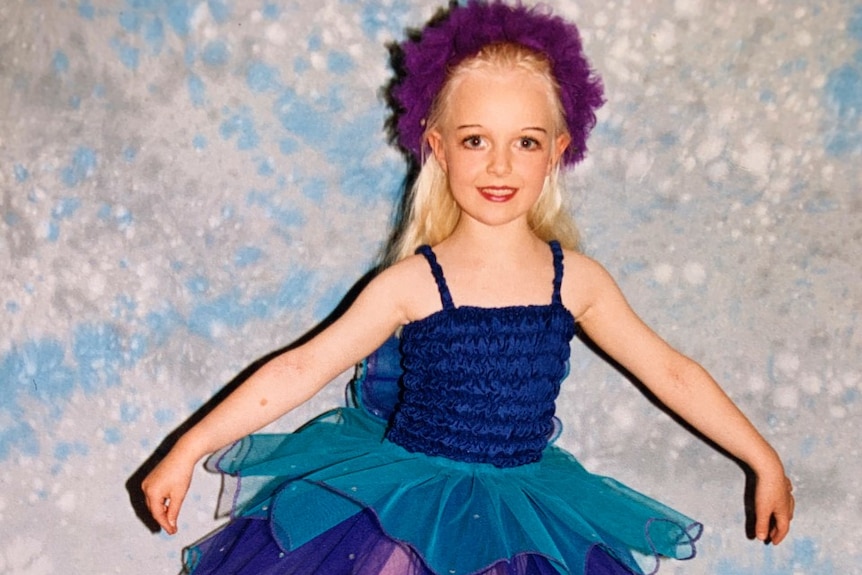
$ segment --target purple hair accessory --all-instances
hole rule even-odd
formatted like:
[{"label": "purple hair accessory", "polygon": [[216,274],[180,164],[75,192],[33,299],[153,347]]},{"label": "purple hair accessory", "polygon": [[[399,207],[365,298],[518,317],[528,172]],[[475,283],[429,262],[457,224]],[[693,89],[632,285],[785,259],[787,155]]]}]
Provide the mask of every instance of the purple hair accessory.
[{"label": "purple hair accessory", "polygon": [[575,25],[553,14],[547,6],[541,5],[529,8],[520,4],[509,6],[499,1],[487,2],[469,0],[466,5],[453,5],[443,18],[434,20],[424,29],[419,37],[405,41],[401,46],[403,58],[403,77],[392,88],[391,95],[398,107],[396,123],[397,139],[400,146],[412,154],[419,163],[422,159],[425,122],[435,98],[442,88],[450,70],[465,59],[476,54],[485,46],[496,43],[515,43],[546,55],[551,65],[553,74],[560,87],[560,97],[568,129],[572,140],[562,159],[564,165],[571,166],[582,160],[587,150],[586,139],[596,123],[595,111],[604,103],[601,79],[593,73],[583,51],[580,35]]}]

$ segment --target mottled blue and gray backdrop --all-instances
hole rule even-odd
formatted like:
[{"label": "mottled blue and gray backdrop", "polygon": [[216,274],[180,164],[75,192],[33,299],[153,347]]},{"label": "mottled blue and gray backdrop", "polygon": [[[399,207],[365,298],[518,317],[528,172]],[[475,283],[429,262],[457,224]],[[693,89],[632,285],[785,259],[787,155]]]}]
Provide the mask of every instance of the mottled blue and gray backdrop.
[{"label": "mottled blue and gray backdrop", "polygon": [[[133,512],[125,484],[168,435],[256,359],[297,339],[330,313],[354,283],[371,267],[391,224],[406,166],[381,131],[387,113],[379,91],[388,78],[386,44],[431,16],[437,5],[419,1],[133,0],[4,0],[0,6],[0,266],[0,572],[19,575],[177,572],[181,548],[218,526],[213,518],[219,479],[202,471],[196,476],[175,538],[151,534]],[[596,472],[612,475],[702,520],[707,528],[695,562],[666,564],[662,572],[696,574],[849,574],[862,572],[859,435],[862,340],[860,270],[862,223],[862,3],[847,1],[763,0],[731,3],[706,0],[556,1],[551,3],[580,24],[588,53],[605,79],[608,97],[586,161],[567,180],[587,252],[608,266],[643,317],[671,342],[706,365],[781,452],[797,486],[798,516],[787,544],[773,549],[744,539],[743,472],[652,406],[625,378],[576,342],[571,373],[557,409],[566,425],[561,442]],[[275,427],[286,430],[342,400],[344,377]]]}]

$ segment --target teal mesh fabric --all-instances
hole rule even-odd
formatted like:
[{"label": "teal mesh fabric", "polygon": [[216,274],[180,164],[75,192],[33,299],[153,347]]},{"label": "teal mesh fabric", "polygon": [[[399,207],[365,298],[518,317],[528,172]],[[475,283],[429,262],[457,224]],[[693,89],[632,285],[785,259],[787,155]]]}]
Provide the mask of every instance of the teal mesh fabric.
[{"label": "teal mesh fabric", "polygon": [[410,546],[436,574],[471,574],[502,559],[530,553],[548,558],[560,573],[583,575],[589,551],[598,545],[636,574],[643,572],[631,552],[654,557],[645,572],[658,568],[658,555],[683,559],[692,557],[701,526],[685,516],[609,478],[589,474],[569,453],[555,446],[547,446],[539,462],[504,469],[490,464],[464,462],[408,451],[384,438],[386,423],[357,408],[343,408],[324,415],[294,434],[249,436],[218,457],[218,469],[239,478],[234,515],[266,519],[283,550],[293,550],[367,508],[374,512],[387,535]]},{"label": "teal mesh fabric", "polygon": [[[236,478],[231,511],[237,521],[265,521],[283,557],[306,552],[305,544],[340,530],[370,512],[386,537],[411,551],[432,573],[459,575],[486,573],[490,566],[507,564],[514,558],[536,557],[563,574],[585,575],[597,549],[620,566],[621,572],[644,573],[634,554],[650,557],[646,572],[658,569],[658,557],[691,558],[702,525],[610,478],[590,474],[568,452],[548,443],[554,401],[566,369],[569,341],[575,331],[574,319],[562,305],[559,294],[563,268],[560,246],[553,244],[555,278],[550,304],[497,309],[455,308],[431,250],[425,251],[440,287],[444,310],[404,328],[401,345],[405,372],[401,396],[392,424],[373,409],[342,408],[323,415],[292,434],[249,436],[213,458],[216,469]],[[189,557],[206,557],[207,542],[190,550]]]}]

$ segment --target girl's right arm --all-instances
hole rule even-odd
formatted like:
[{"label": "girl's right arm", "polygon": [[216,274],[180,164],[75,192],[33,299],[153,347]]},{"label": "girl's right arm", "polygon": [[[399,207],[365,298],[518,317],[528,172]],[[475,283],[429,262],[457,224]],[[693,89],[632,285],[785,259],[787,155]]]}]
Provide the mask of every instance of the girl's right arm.
[{"label": "girl's right arm", "polygon": [[147,505],[154,518],[167,533],[174,534],[177,530],[177,517],[190,483],[194,467],[201,458],[240,439],[272,422],[309,399],[330,381],[377,348],[401,325],[407,322],[410,294],[404,287],[411,284],[410,270],[416,266],[390,267],[369,283],[346,312],[330,326],[305,344],[275,357],[265,364],[192,428],[183,435],[167,455],[145,478],[142,485]]}]

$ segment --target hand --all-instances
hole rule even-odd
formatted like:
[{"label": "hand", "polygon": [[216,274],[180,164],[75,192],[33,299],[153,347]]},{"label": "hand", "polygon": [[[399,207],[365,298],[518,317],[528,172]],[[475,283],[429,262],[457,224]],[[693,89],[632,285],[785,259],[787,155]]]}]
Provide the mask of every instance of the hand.
[{"label": "hand", "polygon": [[779,544],[787,535],[794,512],[795,502],[792,492],[793,488],[790,480],[783,473],[774,477],[757,477],[757,483],[755,489],[755,537],[765,543]]},{"label": "hand", "polygon": [[142,488],[150,513],[156,521],[168,534],[173,535],[177,532],[177,518],[191,481],[195,462],[189,462],[171,451],[147,476],[142,483]]}]

